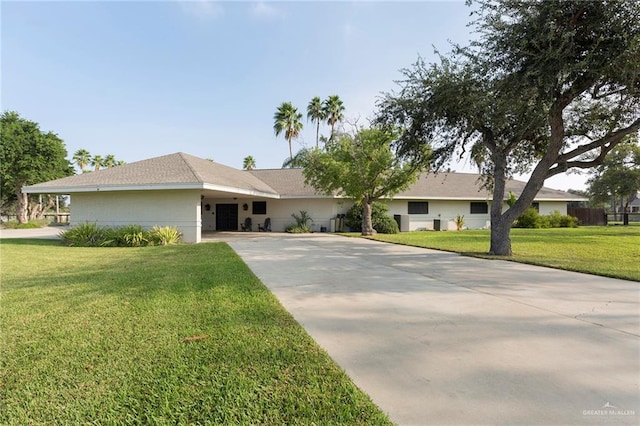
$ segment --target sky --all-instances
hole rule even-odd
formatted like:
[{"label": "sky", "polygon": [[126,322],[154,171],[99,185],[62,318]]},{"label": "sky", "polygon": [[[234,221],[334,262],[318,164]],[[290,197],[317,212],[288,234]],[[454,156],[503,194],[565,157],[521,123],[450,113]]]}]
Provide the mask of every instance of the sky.
[{"label": "sky", "polygon": [[[280,168],[289,153],[286,139],[273,133],[273,115],[281,102],[292,102],[304,115],[304,128],[298,140],[293,142],[294,152],[302,147],[315,145],[315,125],[306,120],[306,106],[314,96],[339,95],[344,103],[346,121],[366,127],[383,92],[397,91],[402,69],[410,67],[420,56],[428,62],[435,61],[434,49],[447,53],[452,43],[467,44],[474,36],[468,25],[470,10],[463,1],[351,1],[151,1],[1,1],[1,59],[0,102],[2,110],[17,111],[22,117],[40,124],[41,130],[56,132],[64,141],[70,156],[81,147],[96,155],[112,154],[119,160],[131,162],[180,151],[241,169],[244,157],[253,155],[257,168]],[[546,186],[558,189],[584,189],[585,176],[573,174],[547,179]],[[465,161],[451,164],[452,170],[475,172]],[[322,124],[320,134],[329,135],[330,127]]]}]

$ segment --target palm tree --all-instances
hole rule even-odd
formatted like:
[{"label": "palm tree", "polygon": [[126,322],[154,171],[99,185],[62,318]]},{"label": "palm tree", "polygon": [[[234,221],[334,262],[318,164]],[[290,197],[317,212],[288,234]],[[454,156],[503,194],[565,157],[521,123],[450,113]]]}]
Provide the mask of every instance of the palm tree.
[{"label": "palm tree", "polygon": [[307,148],[302,148],[292,157],[287,158],[282,164],[282,168],[303,168],[308,160],[311,151]]},{"label": "palm tree", "polygon": [[256,164],[254,157],[253,158],[250,154],[249,156],[246,156],[243,161],[243,169],[248,170],[252,170],[255,168]]},{"label": "palm tree", "polygon": [[80,167],[81,173],[85,173],[85,167],[90,163],[91,159],[91,154],[85,149],[79,149],[74,153],[72,158],[75,163]]},{"label": "palm tree", "polygon": [[331,133],[330,140],[334,135],[335,124],[343,120],[344,118],[343,111],[344,113],[345,108],[341,100],[338,95],[331,95],[324,102],[323,108],[327,122],[331,127]]},{"label": "palm tree", "polygon": [[318,148],[319,134],[319,130],[320,122],[325,120],[326,118],[325,110],[322,102],[320,98],[316,96],[310,101],[307,107],[307,121],[311,120],[317,124],[316,138],[316,148]]},{"label": "palm tree", "polygon": [[113,154],[109,154],[104,158],[103,165],[108,168],[109,168],[113,167],[117,165],[117,161],[114,155]]},{"label": "palm tree", "polygon": [[278,136],[283,133],[289,144],[290,158],[293,158],[291,140],[298,137],[299,133],[303,128],[303,124],[300,120],[302,119],[302,114],[298,113],[297,109],[289,102],[283,102],[278,108],[274,116],[274,127],[275,135]]},{"label": "palm tree", "polygon": [[104,160],[102,156],[100,155],[96,155],[91,158],[91,165],[94,166],[95,170],[96,171],[100,170],[100,167],[104,166]]}]

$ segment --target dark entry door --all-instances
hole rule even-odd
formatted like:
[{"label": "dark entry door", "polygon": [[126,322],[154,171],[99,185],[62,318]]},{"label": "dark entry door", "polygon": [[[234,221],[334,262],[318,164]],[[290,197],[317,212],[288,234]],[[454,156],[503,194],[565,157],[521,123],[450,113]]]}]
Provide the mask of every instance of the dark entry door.
[{"label": "dark entry door", "polygon": [[238,204],[216,204],[216,230],[221,231],[238,231]]}]

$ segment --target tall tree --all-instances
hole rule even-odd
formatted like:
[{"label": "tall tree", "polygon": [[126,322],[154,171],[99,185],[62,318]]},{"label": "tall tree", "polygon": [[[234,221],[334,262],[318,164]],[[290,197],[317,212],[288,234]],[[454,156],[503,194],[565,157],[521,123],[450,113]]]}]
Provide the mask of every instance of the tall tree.
[{"label": "tall tree", "polygon": [[[57,135],[51,132],[44,133],[39,128],[38,124],[20,117],[17,112],[7,111],[0,116],[0,132],[2,143],[0,147],[0,174],[2,191],[10,191],[14,193],[17,199],[16,215],[19,223],[26,223],[28,219],[29,201],[28,195],[21,192],[23,186],[72,175],[73,167],[66,158],[67,152],[63,142]],[[42,216],[46,210],[46,207],[54,204],[50,202],[43,206],[38,202],[34,208],[34,216]]]},{"label": "tall tree", "polygon": [[91,156],[90,152],[85,149],[78,149],[73,155],[72,159],[75,164],[80,168],[80,172],[83,173],[85,172],[85,169],[89,164],[91,160]]},{"label": "tall tree", "polygon": [[308,158],[311,151],[307,148],[302,148],[292,157],[286,159],[282,164],[282,168],[304,168]]},{"label": "tall tree", "polygon": [[104,159],[101,155],[97,154],[98,155],[95,155],[91,158],[90,163],[94,168],[95,172],[101,169],[99,168],[104,167]]},{"label": "tall tree", "polygon": [[363,216],[362,235],[371,235],[375,232],[372,225],[371,213],[373,202],[383,198],[389,198],[406,188],[417,179],[428,158],[428,152],[424,146],[421,152],[413,152],[411,156],[402,158],[396,155],[392,147],[397,135],[392,131],[379,128],[360,129],[354,136],[344,135],[330,144],[322,151],[317,149],[310,151],[303,172],[306,183],[327,194],[336,193],[352,199],[363,206]]},{"label": "tall tree", "polygon": [[324,102],[323,106],[325,118],[327,122],[331,127],[331,131],[330,140],[334,137],[336,123],[341,122],[344,118],[343,111],[344,113],[345,108],[342,101],[338,95],[330,95]]},{"label": "tall tree", "polygon": [[312,123],[316,122],[316,148],[320,147],[319,146],[319,131],[320,123],[326,119],[327,119],[326,114],[323,103],[319,96],[317,96],[312,98],[307,107],[307,120],[311,120]]},{"label": "tall tree", "polygon": [[[399,142],[402,151],[415,149],[423,144],[432,144],[437,166],[446,163],[455,152],[469,152],[479,165],[493,191],[491,214],[491,254],[511,255],[510,230],[514,220],[529,206],[547,178],[574,168],[590,168],[601,164],[606,155],[627,135],[640,129],[640,10],[634,2],[569,0],[561,2],[534,2],[518,0],[498,1],[479,1],[478,18],[474,23],[481,37],[468,48],[455,47],[450,59],[442,56],[439,63],[427,66],[421,59],[406,71],[399,93],[384,95],[377,122],[402,126],[404,131]],[[506,179],[513,173],[531,172],[531,176],[514,204],[503,212]]]},{"label": "tall tree", "polygon": [[637,141],[637,137],[631,137],[614,148],[606,157],[603,164],[594,169],[591,178],[587,181],[589,194],[594,202],[606,202],[611,201],[611,206],[615,212],[628,212],[629,204],[640,189],[640,146]]},{"label": "tall tree", "polygon": [[118,162],[113,154],[107,154],[104,159],[103,163],[104,167],[111,168],[116,166]]},{"label": "tall tree", "polygon": [[276,113],[274,115],[274,130],[276,137],[283,133],[288,142],[290,154],[289,158],[293,158],[292,147],[291,140],[298,138],[299,132],[303,129],[302,118],[302,114],[298,112],[296,108],[289,102],[283,102],[277,109]]},{"label": "tall tree", "polygon": [[250,155],[248,156],[246,156],[243,160],[243,169],[246,170],[252,170],[256,167],[256,163],[254,157]]}]

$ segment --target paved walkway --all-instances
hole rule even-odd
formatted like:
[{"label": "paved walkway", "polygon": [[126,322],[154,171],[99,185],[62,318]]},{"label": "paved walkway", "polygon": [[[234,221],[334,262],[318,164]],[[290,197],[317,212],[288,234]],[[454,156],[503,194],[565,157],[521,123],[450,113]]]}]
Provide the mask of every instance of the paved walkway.
[{"label": "paved walkway", "polygon": [[459,424],[530,424],[535,425],[640,424],[640,322],[639,283],[599,277],[507,262],[475,259],[442,252],[322,234],[295,236],[272,234],[268,238],[246,235],[241,238],[227,238],[230,244],[308,332],[392,420],[402,425]]}]

